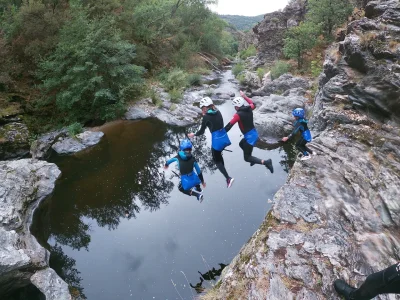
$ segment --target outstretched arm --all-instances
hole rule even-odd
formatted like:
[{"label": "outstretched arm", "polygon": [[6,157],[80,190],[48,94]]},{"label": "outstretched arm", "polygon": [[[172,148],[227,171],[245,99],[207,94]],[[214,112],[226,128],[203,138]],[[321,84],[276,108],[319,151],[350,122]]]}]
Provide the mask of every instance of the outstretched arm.
[{"label": "outstretched arm", "polygon": [[177,157],[174,157],[170,159],[166,161],[166,162],[164,166],[165,169],[167,169],[170,164],[174,162],[178,162],[178,161]]},{"label": "outstretched arm", "polygon": [[195,136],[199,136],[204,134],[206,128],[207,122],[203,116],[201,127],[195,134]]},{"label": "outstretched arm", "polygon": [[304,129],[303,125],[299,122],[297,121],[294,126],[294,129],[291,134],[286,137],[282,138],[282,142],[283,141],[285,142],[291,138],[302,128]]},{"label": "outstretched arm", "polygon": [[255,105],[253,101],[248,97],[247,97],[243,91],[240,91],[240,95],[245,99],[251,108],[253,110],[254,110],[256,106]]},{"label": "outstretched arm", "polygon": [[240,121],[240,118],[238,114],[235,114],[231,120],[225,127],[226,132],[228,132],[233,126],[234,125],[239,121]]}]

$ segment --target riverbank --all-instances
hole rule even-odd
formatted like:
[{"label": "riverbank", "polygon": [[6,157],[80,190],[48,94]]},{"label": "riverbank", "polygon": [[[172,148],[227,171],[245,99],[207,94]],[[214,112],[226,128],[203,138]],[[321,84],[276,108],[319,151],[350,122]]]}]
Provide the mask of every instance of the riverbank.
[{"label": "riverbank", "polygon": [[[319,89],[315,98],[310,125],[314,138],[311,147],[318,154],[308,161],[296,161],[285,184],[274,197],[274,205],[263,224],[224,271],[222,277],[215,287],[206,294],[202,299],[340,299],[332,285],[335,279],[341,278],[358,287],[368,274],[381,270],[399,260],[398,251],[400,244],[400,182],[399,93],[398,65],[395,57],[399,58],[399,47],[389,48],[394,44],[398,45],[400,28],[398,5],[395,1],[370,1],[366,8],[366,17],[350,23],[342,40],[327,50],[323,73],[319,79]],[[379,45],[371,43],[367,49],[363,45],[363,36],[384,35]],[[399,296],[381,295],[378,299],[399,299]]]}]

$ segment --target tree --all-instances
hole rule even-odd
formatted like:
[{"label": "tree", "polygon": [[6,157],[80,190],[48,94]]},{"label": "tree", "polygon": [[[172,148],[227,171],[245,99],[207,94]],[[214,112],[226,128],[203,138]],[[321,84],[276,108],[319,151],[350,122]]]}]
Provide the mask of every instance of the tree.
[{"label": "tree", "polygon": [[121,39],[119,30],[115,27],[114,21],[110,16],[100,19],[90,20],[84,10],[76,11],[71,20],[65,24],[60,33],[60,41],[54,53],[41,63],[38,75],[43,81],[41,87],[48,101],[54,102],[59,110],[68,122],[83,122],[95,119],[111,119],[116,117],[124,111],[124,101],[131,87],[142,82],[141,76],[144,70],[132,63],[135,56],[135,46]]},{"label": "tree", "polygon": [[331,35],[334,27],[343,23],[352,12],[353,11],[353,7],[349,0],[308,0],[308,11],[306,19],[316,24],[321,24],[323,30],[327,37]]},{"label": "tree", "polygon": [[287,33],[287,36],[284,40],[284,49],[283,49],[285,56],[289,58],[296,59],[298,63],[298,68],[301,68],[303,64],[303,56],[306,51],[314,47],[318,39],[319,27],[314,24],[310,22],[303,22],[299,26],[291,28]]}]

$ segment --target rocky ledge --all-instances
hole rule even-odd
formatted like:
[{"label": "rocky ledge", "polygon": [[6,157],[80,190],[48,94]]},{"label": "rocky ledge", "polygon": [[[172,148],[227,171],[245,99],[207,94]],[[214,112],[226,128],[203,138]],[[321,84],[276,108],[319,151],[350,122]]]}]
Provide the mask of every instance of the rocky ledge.
[{"label": "rocky ledge", "polygon": [[45,159],[49,157],[52,149],[58,154],[63,155],[67,155],[76,153],[84,150],[99,143],[102,138],[105,134],[102,132],[86,131],[75,136],[71,137],[66,129],[62,129],[48,133],[43,135],[33,142],[31,146],[30,153],[34,159]]},{"label": "rocky ledge", "polygon": [[53,270],[48,267],[49,261],[49,252],[38,243],[29,230],[32,220],[33,212],[40,202],[53,191],[55,184],[60,172],[56,165],[41,161],[27,159],[0,163],[0,218],[0,299],[6,299],[8,295],[17,289],[28,285],[32,283],[43,292],[47,300],[71,300],[67,284],[57,276]]},{"label": "rocky ledge", "polygon": [[[321,76],[319,90],[315,100],[311,122],[314,139],[310,146],[318,153],[309,161],[297,161],[292,168],[287,182],[275,195],[272,209],[259,229],[225,270],[219,282],[203,299],[341,299],[334,290],[332,284],[335,279],[341,278],[357,286],[371,273],[383,269],[399,260],[400,238],[400,128],[399,124],[400,110],[399,48],[400,42],[400,7],[398,1],[370,1],[366,8],[366,18],[349,23],[345,39],[327,50],[324,72]],[[380,295],[377,299],[400,299],[400,295]],[[381,37],[367,40],[369,36]]]}]

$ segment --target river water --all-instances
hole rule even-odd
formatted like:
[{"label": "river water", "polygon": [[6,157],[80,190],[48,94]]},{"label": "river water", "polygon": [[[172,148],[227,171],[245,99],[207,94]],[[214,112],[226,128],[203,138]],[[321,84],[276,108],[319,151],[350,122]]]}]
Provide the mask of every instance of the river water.
[{"label": "river water", "polygon": [[[242,152],[238,144],[241,138],[237,125],[228,133],[233,144],[228,148],[234,152],[224,152],[225,163],[230,176],[235,178],[233,186],[228,190],[224,178],[214,167],[211,157],[209,132],[203,137],[194,139],[194,155],[203,171],[207,186],[204,190],[204,200],[201,204],[193,197],[186,196],[178,191],[177,186],[179,181],[172,171],[177,170],[172,166],[166,171],[161,167],[167,159],[175,155],[178,143],[188,132],[199,127],[181,129],[168,126],[156,120],[146,120],[138,122],[124,121],[107,124],[101,128],[105,135],[101,143],[88,151],[71,157],[53,157],[52,161],[63,171],[52,196],[43,202],[35,213],[32,229],[41,244],[51,251],[50,265],[71,285],[73,294],[92,300],[165,299],[192,299],[202,290],[215,284],[222,269],[229,263],[260,225],[271,206],[269,201],[286,180],[288,168],[294,161],[294,153],[291,145],[273,150],[255,148],[253,155],[263,159],[272,158],[275,171],[273,175],[262,165],[251,166],[243,160]],[[228,101],[218,106],[226,124],[235,111]],[[224,76],[220,89],[224,92],[234,89],[234,85],[226,80],[232,77],[229,71]]]}]

